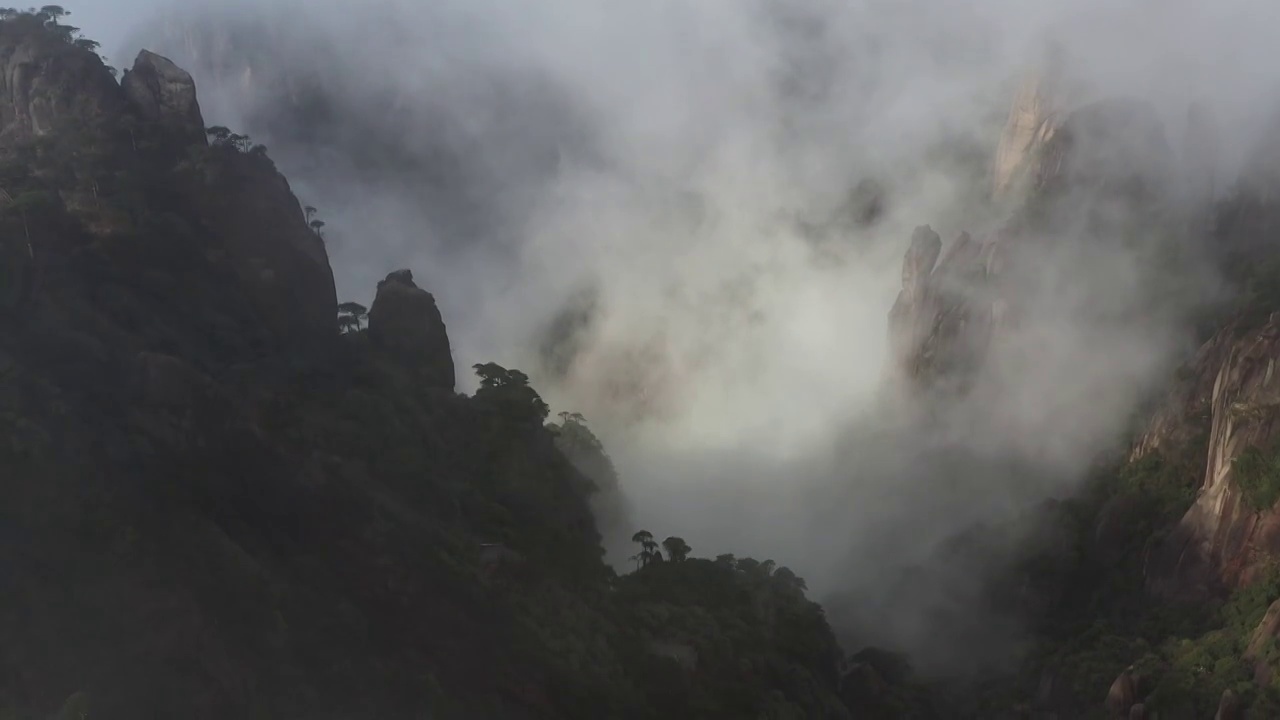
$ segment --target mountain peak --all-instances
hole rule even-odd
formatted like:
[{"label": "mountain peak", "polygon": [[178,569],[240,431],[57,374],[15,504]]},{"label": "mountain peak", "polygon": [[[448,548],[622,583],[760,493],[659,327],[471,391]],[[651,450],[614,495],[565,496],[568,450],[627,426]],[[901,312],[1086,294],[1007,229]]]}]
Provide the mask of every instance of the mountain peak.
[{"label": "mountain peak", "polygon": [[204,123],[196,93],[195,83],[190,74],[167,58],[144,49],[138,55],[132,68],[125,72],[121,85],[126,96],[144,119],[166,126],[176,134],[191,142],[205,142]]}]

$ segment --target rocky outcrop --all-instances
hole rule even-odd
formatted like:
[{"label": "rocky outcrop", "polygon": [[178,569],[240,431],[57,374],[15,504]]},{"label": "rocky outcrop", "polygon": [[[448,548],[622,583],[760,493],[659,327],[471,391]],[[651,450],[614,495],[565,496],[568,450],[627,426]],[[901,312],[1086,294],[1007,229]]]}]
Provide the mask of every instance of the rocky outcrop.
[{"label": "rocky outcrop", "polygon": [[964,232],[953,242],[939,261],[942,244],[937,234],[926,225],[915,230],[903,267],[903,286],[889,316],[890,345],[893,355],[890,369],[899,381],[916,388],[931,387],[948,380],[964,380],[963,376],[981,363],[996,328],[1006,321],[1006,303],[998,291],[997,279],[1003,269],[1009,247],[1004,236],[996,236],[980,242]]},{"label": "rocky outcrop", "polygon": [[[232,297],[219,297],[227,288],[218,285],[200,304],[219,313],[253,313],[255,331],[235,334],[244,346],[233,351],[247,355],[273,346],[323,343],[333,336],[336,299],[332,274],[322,239],[310,229],[289,184],[264,154],[230,147],[208,148],[192,77],[161,56],[144,51],[119,85],[89,44],[73,41],[68,32],[44,15],[21,15],[0,22],[0,153],[15,158],[28,175],[11,171],[0,194],[0,204],[8,204],[24,193],[39,202],[18,213],[5,213],[4,271],[0,272],[0,308],[36,301],[43,290],[37,286],[49,267],[70,260],[95,237],[130,236],[111,245],[116,253],[143,252],[144,239],[168,235],[167,248],[150,253],[146,262],[156,265],[155,279],[180,264],[188,274],[205,267],[232,274],[239,286]],[[205,343],[218,336],[230,352],[225,332],[207,326],[221,322],[207,309],[203,315],[185,318],[192,343]],[[52,192],[31,178],[75,175]],[[33,154],[32,141],[50,138],[49,150]],[[163,212],[138,212],[148,204],[165,206]],[[98,258],[104,278],[112,259]],[[188,151],[194,145],[206,152],[197,156]]]},{"label": "rocky outcrop", "polygon": [[1039,175],[1039,165],[1043,147],[1053,137],[1060,119],[1060,97],[1054,92],[1052,79],[1034,72],[1024,80],[1013,102],[1005,128],[998,145],[993,170],[992,195],[997,200],[1005,199],[1014,193],[1027,178]]},{"label": "rocky outcrop", "polygon": [[1274,665],[1274,652],[1280,639],[1280,599],[1270,605],[1263,617],[1250,636],[1248,644],[1242,657],[1248,663],[1252,664],[1254,681],[1261,687],[1269,686],[1276,669]]},{"label": "rocky outcrop", "polygon": [[1129,98],[1113,98],[1083,105],[1066,116],[1051,137],[1040,146],[1036,161],[1032,202],[1049,202],[1070,207],[1068,212],[1079,213],[1080,206],[1104,202],[1113,205],[1124,203],[1128,212],[1138,211],[1167,197],[1164,185],[1170,177],[1175,155],[1154,108],[1147,103]]},{"label": "rocky outcrop", "polygon": [[455,384],[455,371],[446,329],[440,312],[432,295],[414,283],[411,271],[403,269],[391,273],[378,284],[377,293],[369,314],[369,334],[375,344],[396,357],[406,367],[412,368],[418,378],[428,386],[452,390]]},{"label": "rocky outcrop", "polygon": [[[1190,377],[1174,392],[1136,444],[1133,458],[1180,442],[1207,413],[1209,437],[1203,480],[1194,503],[1152,561],[1148,582],[1157,594],[1174,597],[1203,597],[1222,587],[1234,587],[1249,583],[1280,551],[1280,515],[1274,506],[1280,486],[1272,468],[1274,440],[1280,433],[1280,378],[1276,377],[1276,359],[1280,354],[1280,318],[1274,315],[1260,327],[1241,327],[1238,322],[1217,333],[1200,351]],[[1244,454],[1252,463],[1243,465],[1238,462]]]},{"label": "rocky outcrop", "polygon": [[[336,294],[328,256],[321,237],[308,226],[300,204],[286,179],[262,153],[240,152],[231,147],[219,147],[209,154],[202,173],[191,177],[192,182],[180,185],[195,216],[200,218],[232,265],[272,335],[292,344],[312,342],[331,335],[336,308]],[[133,111],[178,149],[207,145],[199,103],[191,76],[166,58],[143,49],[120,85]]]},{"label": "rocky outcrop", "polygon": [[61,123],[71,122],[97,114],[118,112],[120,105],[119,87],[97,55],[62,38],[58,33],[35,30],[38,18],[6,22],[0,25],[0,143],[50,133]]},{"label": "rocky outcrop", "polygon": [[268,334],[279,342],[292,345],[314,344],[334,335],[337,300],[333,276],[323,239],[308,226],[303,210],[286,179],[264,154],[240,152],[230,147],[214,147],[206,167],[213,171],[187,177],[185,182],[178,185],[194,216],[214,240],[217,248],[238,277],[246,297],[251,300]]},{"label": "rocky outcrop", "polygon": [[903,262],[902,277],[902,288],[890,312],[889,320],[891,347],[896,367],[910,367],[912,354],[931,330],[934,313],[928,305],[930,297],[930,276],[936,265],[942,246],[941,238],[928,226],[922,226],[915,229],[906,255]]},{"label": "rocky outcrop", "polygon": [[1228,689],[1223,692],[1214,720],[1244,720],[1245,714],[1244,706],[1238,695],[1232,689]]},{"label": "rocky outcrop", "polygon": [[993,342],[1017,322],[1023,307],[1036,304],[1043,289],[1040,264],[1025,261],[1046,253],[1059,241],[1108,243],[1123,237],[1134,223],[1145,222],[1166,197],[1162,184],[1171,152],[1153,110],[1145,104],[1123,99],[1094,102],[1064,115],[1040,118],[1035,140],[1019,141],[1021,130],[1040,112],[1023,96],[1011,111],[1009,131],[1002,143],[998,168],[1017,165],[1023,202],[1002,227],[978,237],[962,232],[939,257],[940,238],[928,227],[916,229],[903,264],[903,287],[890,313],[891,371],[915,387],[933,387],[942,383],[962,390],[973,371],[980,367]]},{"label": "rocky outcrop", "polygon": [[1133,712],[1137,708],[1139,718],[1144,717],[1145,712],[1140,703],[1144,689],[1143,678],[1134,672],[1132,668],[1128,668],[1119,675],[1109,689],[1105,701],[1105,706],[1109,717],[1120,719],[1134,717]]},{"label": "rocky outcrop", "polygon": [[132,68],[126,71],[121,81],[121,85],[127,98],[143,118],[161,125],[188,143],[206,143],[204,123],[197,97],[195,85],[191,75],[166,58],[143,49],[137,57]]}]

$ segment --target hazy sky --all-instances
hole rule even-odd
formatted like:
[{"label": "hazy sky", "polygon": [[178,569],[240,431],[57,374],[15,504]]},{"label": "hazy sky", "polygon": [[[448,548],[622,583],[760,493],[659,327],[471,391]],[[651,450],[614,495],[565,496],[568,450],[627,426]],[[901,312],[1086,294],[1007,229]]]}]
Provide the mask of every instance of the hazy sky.
[{"label": "hazy sky", "polygon": [[138,49],[125,46],[126,36],[162,4],[161,0],[82,0],[78,2],[66,2],[63,6],[71,12],[68,23],[80,28],[86,36],[96,40],[102,44],[103,54],[107,56],[110,62],[118,67],[128,67]]}]

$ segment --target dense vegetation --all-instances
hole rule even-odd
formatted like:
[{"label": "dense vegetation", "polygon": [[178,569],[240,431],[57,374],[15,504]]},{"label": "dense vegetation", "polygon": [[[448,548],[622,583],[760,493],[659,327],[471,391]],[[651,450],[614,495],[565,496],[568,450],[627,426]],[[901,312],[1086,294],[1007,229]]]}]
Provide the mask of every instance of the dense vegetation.
[{"label": "dense vegetation", "polygon": [[1235,477],[1245,499],[1254,510],[1261,511],[1271,509],[1280,499],[1280,455],[1275,447],[1264,449],[1253,446],[1244,449],[1234,461]]}]

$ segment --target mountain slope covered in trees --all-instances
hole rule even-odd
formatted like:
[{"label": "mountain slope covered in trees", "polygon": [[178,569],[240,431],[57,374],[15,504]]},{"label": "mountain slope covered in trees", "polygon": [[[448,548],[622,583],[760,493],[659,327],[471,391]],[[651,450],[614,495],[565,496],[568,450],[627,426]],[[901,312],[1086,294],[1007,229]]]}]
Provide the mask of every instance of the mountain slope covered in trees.
[{"label": "mountain slope covered in trees", "polygon": [[119,81],[53,7],[0,19],[4,106],[0,114],[0,307],[7,329],[0,341],[0,534],[0,717],[522,718],[849,717],[838,695],[840,653],[820,608],[805,598],[800,580],[769,563],[682,557],[620,578],[604,563],[589,498],[614,471],[580,415],[547,424],[548,409],[522,373],[493,364],[476,366],[482,384],[473,397],[457,394],[446,328],[432,297],[406,269],[387,275],[370,309],[337,303],[319,222],[302,207],[262,147],[224,128],[205,129],[191,77],[160,56],[144,52]]}]

